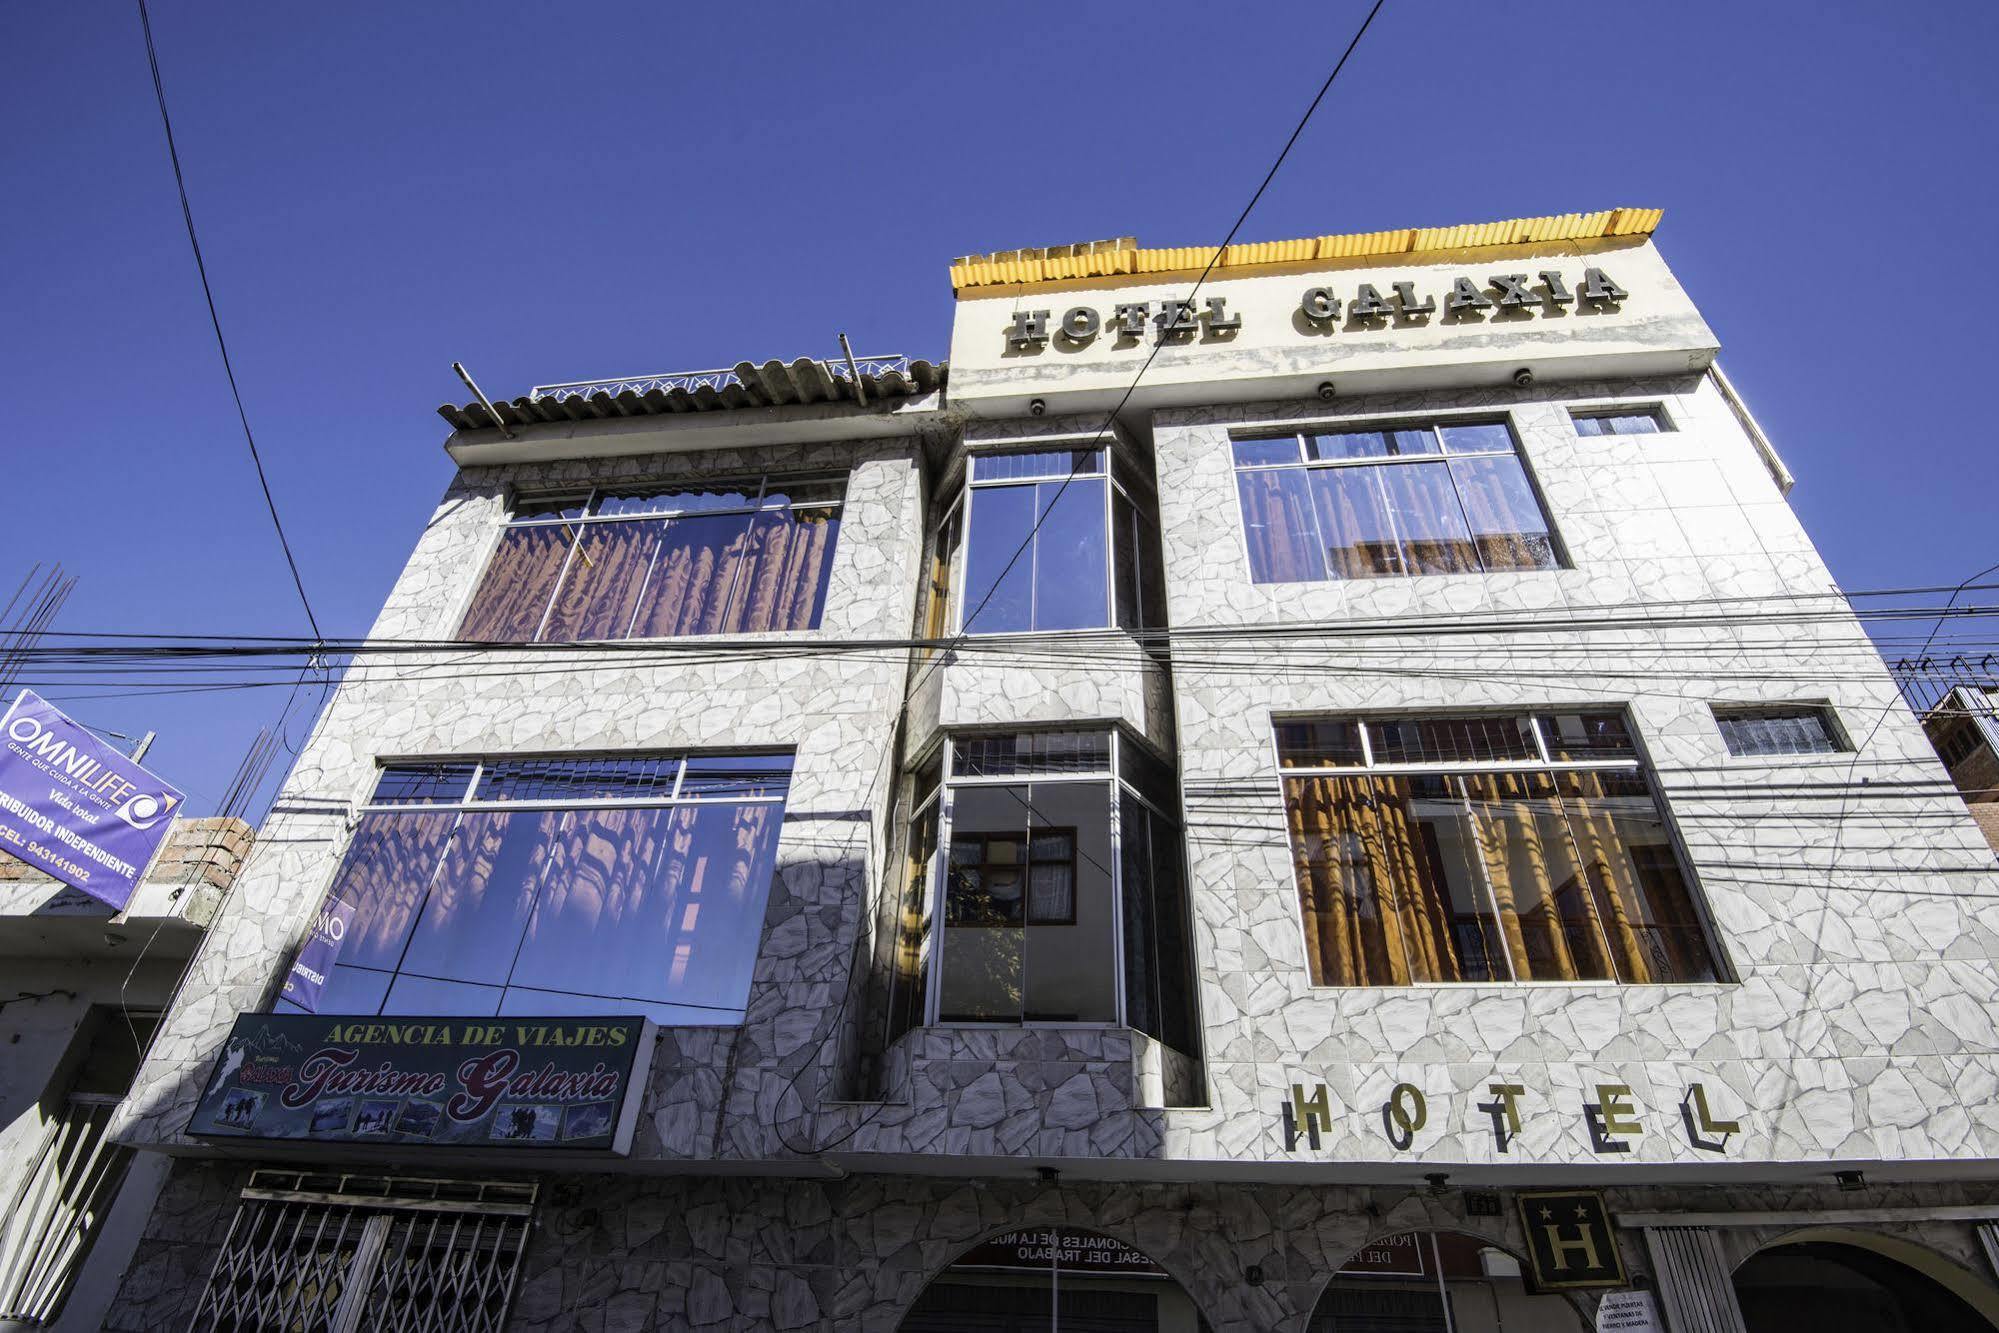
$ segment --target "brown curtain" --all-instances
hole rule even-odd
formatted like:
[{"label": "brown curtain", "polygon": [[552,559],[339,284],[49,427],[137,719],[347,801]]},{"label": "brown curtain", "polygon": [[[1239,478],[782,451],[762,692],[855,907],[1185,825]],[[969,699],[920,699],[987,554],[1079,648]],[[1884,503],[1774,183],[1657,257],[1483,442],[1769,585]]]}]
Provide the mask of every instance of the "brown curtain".
[{"label": "brown curtain", "polygon": [[1322,469],[1310,474],[1331,572],[1335,577],[1356,578],[1392,575],[1403,571],[1403,562],[1382,496],[1379,469],[1370,467]]},{"label": "brown curtain", "polygon": [[837,509],[764,512],[757,516],[748,533],[747,548],[736,583],[732,612],[728,619],[728,632],[753,632],[815,628],[819,618],[839,525]]},{"label": "brown curtain", "polygon": [[1569,826],[1587,870],[1591,890],[1606,927],[1620,980],[1635,983],[1714,981],[1718,972],[1689,890],[1665,830],[1663,817],[1642,776],[1629,772],[1571,772],[1558,775]]},{"label": "brown curtain", "polygon": [[1562,816],[1552,778],[1546,773],[1471,774],[1462,779],[1471,802],[1488,876],[1517,980],[1610,979],[1613,975],[1604,943],[1605,930]]},{"label": "brown curtain", "polygon": [[1464,977],[1451,936],[1450,910],[1440,871],[1412,813],[1410,785],[1402,779],[1317,777],[1286,780],[1287,805],[1296,876],[1314,985],[1406,985],[1414,981],[1459,981]]},{"label": "brown curtain", "polygon": [[1485,570],[1548,569],[1557,565],[1546,519],[1519,460],[1513,456],[1452,461],[1451,472]]},{"label": "brown curtain", "polygon": [[1327,576],[1307,478],[1300,469],[1238,472],[1238,482],[1253,581],[1259,583],[1325,580]]},{"label": "brown curtain", "polygon": [[731,589],[743,551],[750,520],[746,514],[684,517],[669,522],[631,634],[635,639],[724,632]]},{"label": "brown curtain", "polygon": [[460,639],[495,642],[529,642],[534,639],[561,571],[575,529],[565,524],[510,528],[503,535],[472,598],[458,634]]},{"label": "brown curtain", "polygon": [[552,605],[542,637],[547,642],[624,639],[666,526],[662,522],[630,521],[587,525]]},{"label": "brown curtain", "polygon": [[1403,573],[1418,574],[1476,572],[1480,566],[1445,463],[1384,465],[1379,471],[1400,542]]}]

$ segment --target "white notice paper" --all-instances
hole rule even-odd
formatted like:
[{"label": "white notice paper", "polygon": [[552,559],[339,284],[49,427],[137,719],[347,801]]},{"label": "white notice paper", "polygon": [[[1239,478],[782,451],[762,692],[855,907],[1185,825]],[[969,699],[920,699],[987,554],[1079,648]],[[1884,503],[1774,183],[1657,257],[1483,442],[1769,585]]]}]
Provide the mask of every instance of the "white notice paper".
[{"label": "white notice paper", "polygon": [[1596,1313],[1595,1327],[1598,1333],[1664,1333],[1652,1294],[1642,1290],[1626,1290],[1606,1294],[1601,1300]]}]

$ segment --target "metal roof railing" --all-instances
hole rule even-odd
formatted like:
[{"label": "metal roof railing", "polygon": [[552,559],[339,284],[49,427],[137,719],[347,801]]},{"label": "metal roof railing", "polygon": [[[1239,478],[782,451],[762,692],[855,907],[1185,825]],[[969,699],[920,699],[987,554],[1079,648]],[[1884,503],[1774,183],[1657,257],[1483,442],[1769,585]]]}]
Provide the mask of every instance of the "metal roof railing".
[{"label": "metal roof railing", "polygon": [[[739,367],[734,367],[607,379],[586,380],[534,386],[529,395],[530,400],[552,399],[558,401],[579,396],[587,398],[601,392],[612,397],[627,391],[642,395],[656,389],[666,393],[678,388],[691,394],[703,386],[718,392],[730,386],[744,386]],[[877,378],[890,372],[909,373],[909,359],[905,354],[854,357],[854,364],[863,378]],[[841,381],[852,378],[845,358],[819,359],[818,363],[830,377]]]}]

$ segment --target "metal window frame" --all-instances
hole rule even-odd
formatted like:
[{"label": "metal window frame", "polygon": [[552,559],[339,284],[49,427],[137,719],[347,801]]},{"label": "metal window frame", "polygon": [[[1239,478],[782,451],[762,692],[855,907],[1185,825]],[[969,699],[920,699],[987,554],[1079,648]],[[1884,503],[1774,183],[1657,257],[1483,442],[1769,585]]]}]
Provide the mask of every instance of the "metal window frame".
[{"label": "metal window frame", "polygon": [[[955,774],[954,741],[962,736],[985,734],[1018,734],[982,728],[947,734],[943,740],[940,779],[933,798],[938,801],[938,835],[929,870],[929,898],[925,937],[928,968],[923,1026],[940,1026],[944,975],[945,895],[948,889],[949,851],[955,817],[954,790],[1042,783],[1102,784],[1109,790],[1107,817],[1111,851],[1110,865],[1115,1012],[1114,1020],[1066,1022],[1027,1021],[953,1021],[949,1026],[986,1029],[1101,1029],[1128,1026],[1123,922],[1125,918],[1123,860],[1122,796],[1128,793],[1155,816],[1184,835],[1184,822],[1169,815],[1122,775],[1123,747],[1136,743],[1113,723],[1100,727],[1067,726],[1053,730],[1107,732],[1112,741],[1106,766],[1085,772],[988,776]],[[930,801],[921,794],[911,803],[911,826]]]},{"label": "metal window frame", "polygon": [[[962,525],[959,542],[961,573],[953,590],[952,633],[982,636],[1028,633],[1048,635],[1087,634],[1116,626],[1116,565],[1113,534],[1114,514],[1113,492],[1122,492],[1137,512],[1137,502],[1116,475],[1115,445],[1109,442],[1084,449],[1013,448],[973,452],[967,459],[965,479],[946,514],[962,506]],[[974,490],[1058,485],[1058,494],[1072,481],[1105,479],[1102,528],[1105,545],[1105,625],[1061,630],[1039,630],[1031,626],[1037,615],[1036,593],[1041,520],[1038,514],[1027,544],[1030,627],[1024,630],[968,630],[965,626],[965,598],[969,580],[961,574],[968,567],[974,539],[974,516],[971,495]],[[1101,454],[1102,462],[1098,469],[1034,478],[977,478],[979,458],[1054,452]],[[1134,543],[1134,558],[1140,550]]]},{"label": "metal window frame", "polygon": [[[844,508],[852,473],[761,473],[755,474],[756,497],[749,505],[707,509],[669,509],[637,514],[602,515],[594,512],[607,487],[597,483],[579,491],[558,489],[542,493],[517,492],[508,499],[509,516],[500,526],[500,541],[510,530],[542,527],[574,528],[561,565],[529,643],[542,644],[554,606],[558,603],[586,530],[593,525],[632,522],[670,522],[691,517],[748,515],[753,521],[756,514]],[[764,504],[774,481],[778,486],[837,481],[842,489],[838,500],[797,501],[779,505]],[[524,504],[532,504],[543,498],[557,499],[581,494],[583,513],[575,517],[517,518],[512,514]],[[631,632],[658,557],[655,551],[624,634],[616,639],[557,640],[561,643],[632,642]],[[658,481],[662,490],[726,485],[737,478],[723,477],[710,479],[694,478]],[[724,607],[731,607],[744,570],[742,560],[736,561]],[[493,558],[490,549],[481,573]],[[470,607],[459,612],[461,623]],[[661,638],[689,636],[647,636]]]},{"label": "metal window frame", "polygon": [[1576,432],[1577,438],[1632,438],[1646,434],[1661,434],[1680,433],[1678,425],[1668,412],[1663,401],[1647,400],[1633,403],[1617,402],[1577,405],[1571,404],[1565,409],[1571,422],[1609,418],[1642,416],[1651,418],[1658,428],[1652,432],[1609,432],[1591,436]]},{"label": "metal window frame", "polygon": [[[1574,568],[1511,413],[1471,410],[1462,414],[1343,422],[1301,422],[1285,432],[1271,428],[1246,428],[1229,432],[1232,478],[1248,473],[1372,468],[1429,463],[1444,464],[1455,504],[1470,539],[1477,569],[1450,573],[1409,571],[1405,565],[1400,524],[1379,472],[1371,478],[1395,543],[1398,569],[1392,573],[1352,578],[1332,572],[1326,537],[1315,500],[1310,506],[1322,574],[1320,578],[1277,581],[1281,583],[1336,583],[1365,582],[1377,578],[1453,577],[1554,572]],[[1516,459],[1542,518],[1557,562],[1552,569],[1486,569],[1456,477],[1447,463],[1507,457]],[[1348,459],[1315,459],[1306,457],[1304,440],[1315,433],[1378,433],[1424,429],[1435,437],[1438,452]],[[1441,433],[1445,427],[1502,424],[1508,433],[1511,447],[1505,450],[1446,451]],[[1234,461],[1234,444],[1288,438],[1299,445],[1296,461],[1246,464]],[[1238,512],[1237,530],[1246,568],[1255,568],[1248,536],[1248,519],[1239,482],[1234,488]],[[1252,575],[1252,586],[1278,586],[1257,583]]]},{"label": "metal window frame", "polygon": [[[1857,748],[1839,719],[1837,711],[1829,702],[1822,700],[1743,702],[1713,702],[1708,706],[1727,757],[1732,760],[1822,762],[1855,753]],[[1778,720],[1777,715],[1816,716],[1822,721],[1829,748],[1804,750],[1738,751],[1729,743],[1730,733],[1723,723],[1734,720]]]},{"label": "metal window frame", "polygon": [[[1374,761],[1368,715],[1315,712],[1272,713],[1268,748],[1279,783],[1279,795],[1288,807],[1287,779],[1338,776],[1464,776],[1477,773],[1635,772],[1645,783],[1696,915],[1715,973],[1714,982],[1625,982],[1617,978],[1562,980],[1522,979],[1513,975],[1513,959],[1504,957],[1509,978],[1484,981],[1423,981],[1401,986],[1307,984],[1309,990],[1405,990],[1425,987],[1526,986],[1530,987],[1679,986],[1731,984],[1736,978],[1701,882],[1672,813],[1667,794],[1643,749],[1642,739],[1624,706],[1556,704],[1523,713],[1500,710],[1422,710],[1393,716],[1439,719],[1456,717],[1527,718],[1540,758],[1535,760],[1416,763],[1378,763]],[[1543,713],[1616,712],[1623,716],[1633,749],[1629,760],[1559,760],[1552,758],[1540,720]],[[1349,720],[1355,724],[1362,743],[1362,764],[1284,767],[1277,745],[1277,727],[1287,721]],[[1479,849],[1478,873],[1497,923],[1499,915],[1482,836],[1474,819],[1470,829]],[[1303,908],[1294,912],[1301,957],[1310,958]],[[1564,817],[1564,835],[1581,866],[1580,852]],[[1461,785],[1456,794],[1463,798],[1469,818],[1469,794]]]}]

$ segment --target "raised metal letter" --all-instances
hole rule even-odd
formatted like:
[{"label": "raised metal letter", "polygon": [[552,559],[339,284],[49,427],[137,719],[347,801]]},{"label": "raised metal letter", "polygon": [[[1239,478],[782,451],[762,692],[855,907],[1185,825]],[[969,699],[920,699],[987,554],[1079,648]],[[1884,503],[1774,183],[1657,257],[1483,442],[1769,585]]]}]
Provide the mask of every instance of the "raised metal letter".
[{"label": "raised metal letter", "polygon": [[1451,312],[1491,308],[1492,303],[1467,277],[1458,277],[1453,284],[1453,291],[1447,299],[1447,310]]},{"label": "raised metal letter", "polygon": [[1373,318],[1384,318],[1392,313],[1391,307],[1373,284],[1362,284],[1349,307],[1349,316],[1354,319]]},{"label": "raised metal letter", "polygon": [[1413,282],[1406,281],[1393,283],[1397,299],[1400,315],[1405,318],[1417,315],[1427,315],[1435,312],[1436,304],[1433,296],[1425,296],[1419,306],[1415,295]]},{"label": "raised metal letter", "polygon": [[1072,341],[1085,342],[1095,338],[1100,328],[1100,315],[1092,308],[1079,306],[1070,309],[1064,313],[1061,326],[1062,334]]},{"label": "raised metal letter", "polygon": [[1207,309],[1205,316],[1205,323],[1210,334],[1238,330],[1241,326],[1241,318],[1239,314],[1232,316],[1226,314],[1224,297],[1208,297],[1205,302]]},{"label": "raised metal letter", "polygon": [[1034,311],[1016,311],[1013,316],[1013,322],[1006,336],[1009,348],[1028,348],[1037,347],[1046,342],[1049,310]]},{"label": "raised metal letter", "polygon": [[1603,270],[1590,268],[1585,270],[1581,296],[1584,301],[1592,303],[1618,302],[1627,299],[1628,293],[1607,276]]},{"label": "raised metal letter", "polygon": [[1515,308],[1537,306],[1541,304],[1540,298],[1527,288],[1528,274],[1512,274],[1508,275],[1491,275],[1487,281],[1500,292],[1500,308]]},{"label": "raised metal letter", "polygon": [[1328,287],[1315,287],[1307,290],[1301,301],[1301,311],[1305,318],[1317,322],[1335,321],[1339,317],[1341,302]]}]

